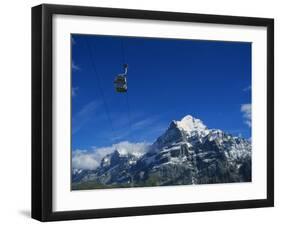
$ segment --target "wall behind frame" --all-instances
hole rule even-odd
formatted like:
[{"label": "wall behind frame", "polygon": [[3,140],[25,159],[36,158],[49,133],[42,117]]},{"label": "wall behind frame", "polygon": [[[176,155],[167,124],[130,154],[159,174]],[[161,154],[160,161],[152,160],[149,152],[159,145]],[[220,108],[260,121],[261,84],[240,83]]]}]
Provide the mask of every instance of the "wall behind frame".
[{"label": "wall behind frame", "polygon": [[[0,127],[1,155],[0,170],[1,174],[0,201],[1,225],[39,225],[40,223],[30,218],[31,161],[31,7],[42,3],[63,4],[140,9],[215,14],[275,18],[275,62],[280,62],[281,44],[277,41],[281,39],[280,23],[281,19],[280,12],[281,3],[279,1],[269,0],[261,2],[255,1],[232,0],[228,1],[218,0],[209,1],[197,0],[184,1],[178,0],[169,1],[147,0],[138,1],[134,0],[98,0],[94,1],[86,0],[59,0],[39,1],[33,0],[25,1],[16,0],[12,1],[3,1],[1,6],[2,10],[0,16],[1,33],[0,38],[0,60],[1,64],[0,87]],[[52,223],[63,225],[122,225],[126,226],[133,225],[154,225],[159,224],[163,225],[182,224],[210,225],[215,224],[216,226],[228,224],[229,226],[249,224],[257,224],[264,225],[278,220],[281,209],[281,199],[280,195],[281,185],[281,166],[277,161],[281,156],[280,152],[281,146],[281,116],[281,95],[281,89],[276,85],[281,83],[281,78],[277,76],[281,73],[281,67],[275,63],[275,120],[275,167],[275,185],[276,195],[275,208],[267,208],[196,213],[161,215],[107,219],[60,222]]]}]

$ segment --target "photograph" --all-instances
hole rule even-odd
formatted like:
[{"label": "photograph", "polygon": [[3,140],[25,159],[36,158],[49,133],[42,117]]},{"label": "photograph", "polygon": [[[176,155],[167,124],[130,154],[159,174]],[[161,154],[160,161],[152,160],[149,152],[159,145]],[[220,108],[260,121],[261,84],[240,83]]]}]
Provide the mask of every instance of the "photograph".
[{"label": "photograph", "polygon": [[[271,207],[275,205],[274,192],[274,40],[274,18],[254,16],[253,10],[239,14],[214,10],[206,15],[197,9],[186,12],[181,8],[175,9],[151,7],[151,1],[147,8],[113,7],[74,5],[43,4],[32,6],[31,15],[31,78],[31,139],[31,217],[42,222],[182,213]],[[253,217],[248,217],[248,222],[252,222]]]},{"label": "photograph", "polygon": [[252,42],[242,42],[144,37],[117,36],[73,33],[69,39],[71,47],[71,133],[71,190],[80,190],[141,187],[238,183],[250,183],[252,179],[251,112],[252,100],[251,90],[252,82]]}]

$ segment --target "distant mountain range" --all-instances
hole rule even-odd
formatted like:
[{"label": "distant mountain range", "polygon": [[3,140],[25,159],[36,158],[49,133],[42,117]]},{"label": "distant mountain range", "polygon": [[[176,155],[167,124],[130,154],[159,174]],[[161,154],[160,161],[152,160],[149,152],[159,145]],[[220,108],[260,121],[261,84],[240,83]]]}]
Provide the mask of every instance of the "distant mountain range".
[{"label": "distant mountain range", "polygon": [[209,129],[199,120],[189,115],[178,121],[172,121],[166,131],[152,144],[148,148],[147,153],[128,152],[124,153],[116,149],[115,151],[105,156],[101,161],[99,167],[93,170],[72,169],[72,190],[123,187],[152,186],[177,185],[200,184],[227,183],[236,182],[251,182],[251,143],[249,140],[226,133],[218,129]]}]

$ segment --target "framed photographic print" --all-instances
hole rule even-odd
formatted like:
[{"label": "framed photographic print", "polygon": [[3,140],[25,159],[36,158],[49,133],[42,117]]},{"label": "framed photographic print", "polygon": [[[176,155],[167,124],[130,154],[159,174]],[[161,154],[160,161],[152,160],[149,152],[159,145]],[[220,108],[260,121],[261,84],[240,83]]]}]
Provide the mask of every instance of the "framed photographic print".
[{"label": "framed photographic print", "polygon": [[32,217],[42,221],[128,216],[244,208],[267,207],[274,205],[274,78],[274,19],[152,11],[43,4],[32,8]]}]

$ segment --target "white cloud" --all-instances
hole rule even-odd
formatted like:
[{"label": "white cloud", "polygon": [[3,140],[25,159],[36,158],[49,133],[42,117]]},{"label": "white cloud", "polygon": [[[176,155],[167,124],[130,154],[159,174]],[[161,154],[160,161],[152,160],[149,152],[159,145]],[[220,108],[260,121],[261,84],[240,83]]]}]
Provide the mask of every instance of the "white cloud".
[{"label": "white cloud", "polygon": [[86,150],[76,150],[73,152],[72,159],[72,168],[77,169],[95,169],[99,164],[99,163],[96,159],[93,153],[90,152]]},{"label": "white cloud", "polygon": [[137,129],[141,129],[148,126],[152,124],[156,121],[155,119],[151,117],[151,118],[144,119],[136,122],[134,124],[133,122],[132,129],[136,130]]},{"label": "white cloud", "polygon": [[248,86],[243,89],[244,92],[246,92],[251,90],[251,85]]},{"label": "white cloud", "polygon": [[72,158],[72,167],[76,169],[96,169],[99,165],[101,161],[106,155],[111,153],[115,150],[119,150],[117,151],[122,155],[128,154],[129,153],[137,156],[141,156],[142,155],[148,150],[149,144],[144,142],[135,143],[131,143],[127,141],[123,141],[123,142],[118,143],[111,146],[103,147],[98,148],[94,147],[90,150],[77,150],[73,151]]},{"label": "white cloud", "polygon": [[[140,116],[136,118],[139,120],[134,120],[130,121],[127,117],[119,116],[118,119],[115,115],[116,120],[114,121],[115,123],[116,128],[120,128],[119,130],[117,129],[115,135],[111,136],[110,139],[111,141],[116,142],[121,140],[125,140],[130,136],[134,136],[134,134],[138,134],[138,137],[144,137],[140,139],[143,140],[148,140],[145,138],[149,134],[153,134],[157,132],[162,132],[163,130],[163,126],[159,120],[161,116],[156,115],[147,117]],[[160,125],[162,129],[160,131],[159,129]],[[125,130],[124,129],[125,127],[129,129]],[[142,136],[142,135],[146,135],[146,136]]]},{"label": "white cloud", "polygon": [[76,43],[75,39],[72,37],[71,36],[71,41],[72,45],[75,45]]},{"label": "white cloud", "polygon": [[252,122],[251,118],[252,112],[252,105],[250,104],[242,104],[241,107],[241,112],[243,113],[243,117],[245,121],[244,122],[250,127],[252,126]]},{"label": "white cloud", "polygon": [[117,149],[118,151],[121,155],[132,154],[139,157],[140,156],[144,154],[147,151],[149,144],[145,142],[133,143],[131,143],[127,141],[122,141],[121,143],[115,144],[111,146],[112,150],[113,150]]},{"label": "white cloud", "polygon": [[80,130],[84,125],[88,123],[88,122],[100,106],[100,102],[96,101],[92,101],[82,107],[80,111],[75,114],[72,118],[72,133],[74,134]]},{"label": "white cloud", "polygon": [[[121,126],[123,125],[119,122],[123,120],[119,120],[118,119],[119,127],[123,129],[121,130],[120,131],[116,131],[117,133],[116,135],[111,137],[111,141],[116,141],[122,139],[126,139],[126,137],[131,135],[137,131],[138,131],[138,134],[145,130],[146,134],[149,127],[151,127],[156,120],[152,118],[147,119],[143,119],[132,123],[133,124],[128,124],[131,123],[126,117],[126,120],[123,121],[125,122],[120,122],[123,123],[124,123],[123,127]],[[129,129],[125,130],[123,128],[124,126],[128,126],[128,128]]]},{"label": "white cloud", "polygon": [[80,70],[80,67],[77,65],[72,61],[72,69],[75,70]]},{"label": "white cloud", "polygon": [[76,96],[77,94],[77,92],[79,88],[77,87],[73,87],[72,90],[72,97]]}]

